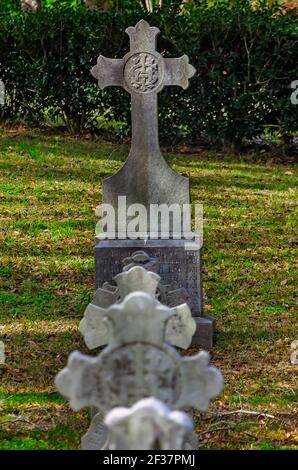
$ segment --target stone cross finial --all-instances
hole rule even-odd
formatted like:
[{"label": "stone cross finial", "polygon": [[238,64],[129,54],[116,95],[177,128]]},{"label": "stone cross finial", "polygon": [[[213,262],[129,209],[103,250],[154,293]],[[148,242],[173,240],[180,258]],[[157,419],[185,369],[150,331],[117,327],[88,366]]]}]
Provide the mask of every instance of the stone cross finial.
[{"label": "stone cross finial", "polygon": [[104,421],[110,433],[109,444],[109,450],[182,450],[186,439],[193,429],[193,424],[192,420],[186,413],[178,411],[173,411],[160,401],[152,397],[141,400],[130,408],[122,407],[115,408],[107,414]]},{"label": "stone cross finial", "polygon": [[160,204],[164,203],[170,205],[175,203],[181,205],[189,203],[189,186],[188,179],[177,174],[169,168],[162,155],[159,146],[158,125],[157,95],[165,86],[174,85],[186,89],[190,78],[194,75],[195,69],[190,63],[186,54],[179,58],[164,58],[156,51],[156,37],[160,32],[158,28],[152,27],[145,21],[141,19],[135,27],[130,27],[125,30],[130,39],[130,51],[121,59],[111,59],[100,55],[96,64],[92,69],[92,74],[98,81],[100,89],[110,86],[119,86],[124,88],[131,96],[132,128],[132,141],[130,154],[123,168],[116,174],[103,182],[103,199],[105,203],[109,203],[116,209],[118,205],[118,195],[126,196],[128,204],[139,203],[148,208],[150,204]]}]

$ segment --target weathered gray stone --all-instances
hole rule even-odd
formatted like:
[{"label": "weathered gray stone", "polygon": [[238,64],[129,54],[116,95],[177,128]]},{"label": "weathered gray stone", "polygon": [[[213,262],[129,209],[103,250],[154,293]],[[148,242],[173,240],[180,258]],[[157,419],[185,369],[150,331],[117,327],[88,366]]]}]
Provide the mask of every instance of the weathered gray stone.
[{"label": "weathered gray stone", "polygon": [[109,432],[108,428],[104,425],[103,417],[101,413],[96,413],[93,417],[90,426],[88,430],[81,440],[81,450],[103,450],[108,448],[110,440],[109,437]]},{"label": "weathered gray stone", "polygon": [[187,302],[194,316],[200,316],[202,312],[201,269],[201,261],[200,250],[186,251],[183,240],[148,240],[147,242],[143,240],[103,240],[96,244],[95,251],[95,260],[96,288],[102,287],[103,283],[111,280],[123,270],[123,260],[131,259],[136,250],[142,248],[149,257],[150,262],[140,263],[131,262],[124,267],[125,271],[136,265],[142,266],[147,270],[155,272],[159,274],[163,285],[174,286],[169,290],[183,289],[184,300],[187,295]]},{"label": "weathered gray stone", "polygon": [[[202,411],[207,410],[210,400],[219,394],[222,389],[223,381],[220,371],[209,365],[209,354],[203,351],[192,357],[182,357],[165,340],[166,323],[174,314],[170,308],[162,305],[150,294],[143,292],[133,292],[125,297],[122,303],[110,307],[107,311],[106,317],[111,329],[109,337],[109,345],[96,357],[88,357],[76,351],[69,356],[68,365],[56,377],[55,384],[60,393],[68,398],[73,409],[78,410],[85,406],[95,407],[103,416],[116,406],[131,406],[139,400],[151,396],[157,398],[172,409],[186,409],[193,406]],[[96,414],[93,418],[90,428],[83,440],[83,447],[95,449],[97,440],[101,447],[106,435],[102,428],[101,415]]]},{"label": "weathered gray stone", "polygon": [[166,293],[167,302],[165,303],[171,307],[173,307],[182,303],[187,303],[188,301],[188,294],[186,289],[184,288],[178,288],[174,290],[169,289]]},{"label": "weathered gray stone", "polygon": [[107,282],[103,284],[106,288],[101,288],[99,287],[95,292],[93,302],[98,306],[102,308],[106,308],[114,303],[116,303],[118,296],[118,292],[117,290],[113,290],[110,288],[108,288],[108,284]]},{"label": "weathered gray stone", "polygon": [[[127,207],[137,203],[145,206],[148,215],[152,204],[171,206],[176,205],[181,208],[190,203],[188,179],[175,173],[166,163],[160,151],[158,135],[158,123],[157,94],[167,85],[177,85],[187,89],[189,79],[194,75],[195,71],[185,55],[179,58],[163,58],[156,50],[156,37],[159,32],[158,28],[149,26],[145,21],[140,20],[135,27],[129,27],[126,31],[130,38],[130,51],[121,59],[111,59],[100,56],[91,74],[97,79],[100,87],[115,86],[123,87],[131,96],[132,126],[132,142],[129,155],[124,165],[118,173],[103,181],[103,202],[109,204],[114,208],[116,216],[116,233],[126,233],[129,216],[124,222],[124,229],[118,221],[118,196],[125,196]],[[181,218],[171,218],[169,240],[96,240],[95,256],[96,288],[101,286],[122,271],[122,259],[127,257],[125,269],[129,269],[136,263],[151,264],[150,271],[160,272],[155,259],[159,259],[161,276],[163,284],[172,285],[175,281],[178,288],[167,291],[168,303],[173,306],[177,303],[177,298],[186,298],[198,327],[193,342],[203,347],[212,347],[214,327],[214,319],[203,316],[201,274],[201,247],[197,245],[197,251],[186,250],[184,241],[171,239],[174,232],[181,233]],[[141,253],[135,255],[135,259],[131,259],[133,252],[145,250],[149,253],[151,260],[146,262]],[[151,231],[149,217],[146,222],[147,232]],[[156,231],[160,236],[160,225]]]},{"label": "weathered gray stone", "polygon": [[174,312],[174,314],[167,323],[165,337],[168,342],[174,346],[179,347],[183,349],[187,349],[191,344],[192,338],[195,333],[196,329],[196,325],[195,321],[191,318],[191,313],[187,304],[183,304],[178,306],[170,309]]},{"label": "weathered gray stone", "polygon": [[106,321],[106,310],[96,305],[91,303],[87,307],[84,313],[84,316],[80,323],[79,329],[84,338],[85,343],[89,349],[93,349],[99,347],[108,343],[109,335],[108,325]]},{"label": "weathered gray stone", "polygon": [[143,267],[147,270],[159,274],[160,266],[159,260],[157,258],[153,258],[148,255],[149,254],[144,251],[140,250],[141,251],[136,251],[130,256],[123,259],[122,262],[124,266],[122,271],[126,271],[135,266],[139,266]]},{"label": "weathered gray stone", "polygon": [[184,409],[192,406],[202,411],[207,410],[210,400],[219,394],[222,389],[223,381],[221,373],[215,368],[209,365],[209,354],[203,351],[192,357],[181,357],[174,348],[165,342],[165,328],[166,322],[172,314],[171,309],[162,305],[149,294],[141,292],[135,292],[128,295],[123,302],[108,309],[107,317],[111,326],[109,345],[96,357],[88,357],[76,351],[69,356],[68,365],[57,375],[55,383],[60,393],[69,399],[72,408],[78,410],[85,406],[93,406],[105,414],[116,406],[131,406],[140,399],[152,396],[162,401],[172,409]]},{"label": "weathered gray stone", "polygon": [[[160,151],[158,135],[158,122],[157,95],[165,86],[176,85],[186,89],[190,78],[195,74],[195,68],[189,64],[188,57],[184,55],[179,58],[163,58],[156,50],[156,37],[160,31],[155,27],[150,27],[146,21],[140,20],[135,27],[125,29],[130,38],[130,50],[123,59],[111,59],[101,56],[91,71],[102,89],[108,86],[119,86],[124,88],[131,96],[132,128],[132,143],[130,153],[125,164],[118,173],[103,181],[103,201],[112,205],[117,211],[118,203],[118,196],[126,196],[128,206],[135,203],[142,204],[149,210],[150,204],[179,204],[182,208],[182,204],[189,204],[189,183],[187,178],[177,174],[167,165]],[[178,231],[172,226],[173,232]]]},{"label": "weathered gray stone", "polygon": [[111,450],[181,450],[188,435],[193,430],[193,424],[191,419],[186,413],[178,411],[172,411],[162,402],[154,398],[148,398],[139,401],[130,408],[122,407],[117,407],[108,413],[104,421],[109,431],[110,436],[110,440],[108,448]]},{"label": "weathered gray stone", "polygon": [[[106,291],[102,289],[98,289],[95,294],[93,303],[89,304],[80,323],[80,330],[89,349],[93,349],[106,344],[109,342],[109,332],[107,319],[106,300]],[[113,290],[115,297],[114,303],[123,301],[128,294],[135,291],[140,291],[145,292],[155,297],[157,292],[160,279],[158,274],[148,271],[141,266],[136,265],[132,267],[129,271],[125,271],[114,278],[118,287]],[[196,330],[196,324],[192,317],[190,309],[185,303],[181,305],[178,304],[171,309],[172,315],[167,322],[166,333],[166,340],[172,345],[186,349],[191,343],[192,337]],[[99,297],[103,295],[103,300]],[[106,308],[101,308],[103,304]]]},{"label": "weathered gray stone", "polygon": [[[192,342],[204,348],[211,348],[213,344],[213,336],[215,327],[215,323],[214,319],[203,314],[203,300],[201,270],[201,250],[185,250],[184,240],[102,240],[96,243],[95,250],[95,266],[96,288],[100,287],[104,282],[109,281],[115,276],[123,270],[123,261],[127,262],[124,271],[136,265],[140,265],[149,270],[160,274],[162,284],[160,294],[162,303],[172,303],[173,297],[168,297],[169,291],[164,286],[174,286],[179,289],[180,303],[185,302],[185,297],[187,294],[187,303],[197,324],[197,329]],[[132,260],[132,256],[137,251],[144,251],[147,253],[149,260],[142,263],[136,263]],[[166,292],[167,296],[163,296]]]},{"label": "weathered gray stone", "polygon": [[158,285],[160,281],[160,276],[141,267],[136,266],[127,271],[126,271],[115,276],[114,279],[116,281],[121,299],[124,299],[126,295],[132,292],[137,291],[141,291],[146,292],[154,296],[156,292]]}]

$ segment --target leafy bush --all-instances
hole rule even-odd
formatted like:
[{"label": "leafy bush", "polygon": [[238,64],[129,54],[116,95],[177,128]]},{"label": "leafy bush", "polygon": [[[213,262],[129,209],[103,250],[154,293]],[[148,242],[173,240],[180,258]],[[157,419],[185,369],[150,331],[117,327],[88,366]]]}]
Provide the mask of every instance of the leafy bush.
[{"label": "leafy bush", "polygon": [[260,2],[259,8],[253,8],[248,0],[221,1],[209,2],[203,0],[189,1],[182,6],[182,1],[164,0],[162,8],[155,7],[150,14],[144,9],[141,2],[126,0],[111,2],[110,11],[89,11],[80,0],[66,1],[46,0],[38,14],[23,14],[14,1],[0,0],[0,77],[6,85],[6,104],[0,108],[2,122],[14,122],[24,121],[32,125],[63,124],[72,132],[113,128],[120,135],[129,133],[130,113],[128,96],[122,89],[112,88],[101,91],[89,72],[100,53],[108,57],[121,57],[128,51],[129,45],[125,29],[142,18],[159,27],[162,33],[158,41],[158,50],[165,56],[188,55],[197,72],[186,91],[168,86],[160,95],[160,134],[163,139],[174,139],[183,135],[194,142],[203,138],[215,144],[238,146],[247,140],[261,134],[266,127],[280,130],[286,135],[297,130],[297,107],[290,102],[290,83],[298,77],[297,51],[298,39],[297,15],[295,9],[286,12],[276,5],[268,6],[266,2]]}]

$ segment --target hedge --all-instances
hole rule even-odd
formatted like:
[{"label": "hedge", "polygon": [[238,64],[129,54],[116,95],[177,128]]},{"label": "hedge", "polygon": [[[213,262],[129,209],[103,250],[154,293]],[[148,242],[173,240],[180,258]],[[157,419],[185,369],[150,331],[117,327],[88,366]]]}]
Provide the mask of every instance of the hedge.
[{"label": "hedge", "polygon": [[295,9],[283,14],[277,5],[267,6],[265,1],[256,9],[246,0],[209,2],[203,1],[187,2],[182,10],[180,1],[164,1],[163,8],[148,12],[136,1],[123,0],[114,4],[109,11],[90,11],[79,1],[48,1],[37,14],[23,14],[14,2],[0,0],[1,13],[0,18],[0,76],[6,87],[6,104],[0,107],[1,124],[24,122],[30,125],[65,125],[70,132],[80,132],[85,130],[129,135],[130,110],[129,97],[125,91],[117,88],[99,89],[90,72],[100,53],[108,57],[122,57],[128,50],[129,44],[125,29],[142,18],[159,27],[162,33],[158,40],[158,50],[165,56],[173,57],[187,54],[198,71],[187,90],[174,87],[166,87],[159,96],[160,110],[160,134],[162,139],[171,140],[184,137],[193,142],[204,139],[214,144],[239,146],[263,133],[266,128],[277,129],[286,136],[297,131],[297,107],[290,102],[291,82],[298,79],[298,16]]}]

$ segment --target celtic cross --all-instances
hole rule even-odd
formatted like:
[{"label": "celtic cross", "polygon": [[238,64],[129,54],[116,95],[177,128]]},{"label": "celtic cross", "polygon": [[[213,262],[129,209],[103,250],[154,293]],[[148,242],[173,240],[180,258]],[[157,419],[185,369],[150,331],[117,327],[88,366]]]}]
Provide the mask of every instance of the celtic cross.
[{"label": "celtic cross", "polygon": [[163,305],[151,295],[146,292],[131,292],[120,304],[114,304],[107,309],[106,320],[111,330],[108,346],[102,350],[98,356],[90,357],[75,351],[70,354],[67,367],[60,371],[55,380],[56,386],[61,393],[68,398],[73,409],[78,410],[85,406],[94,406],[105,414],[116,406],[131,406],[137,401],[148,396],[153,396],[175,409],[193,406],[202,411],[207,410],[211,399],[220,393],[223,383],[222,375],[218,369],[210,365],[208,352],[202,351],[193,356],[183,357],[165,340],[165,327],[173,313],[169,307]]},{"label": "celtic cross", "polygon": [[156,38],[160,30],[155,27],[150,27],[146,21],[140,20],[135,27],[130,27],[125,30],[130,39],[130,51],[121,59],[111,59],[100,55],[96,64],[92,69],[91,73],[97,79],[101,89],[110,86],[119,86],[124,88],[131,96],[132,132],[132,142],[129,156],[123,168],[116,174],[103,182],[103,199],[105,203],[111,203],[116,209],[119,195],[126,196],[128,204],[139,203],[147,207],[151,204],[189,204],[189,192],[188,179],[176,173],[169,168],[162,155],[159,147],[157,95],[166,85],[177,85],[186,90],[190,78],[194,75],[195,69],[189,62],[188,57],[184,55],[178,58],[164,58],[156,51]]}]

